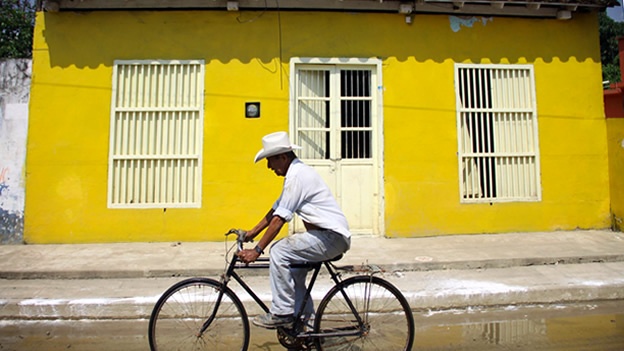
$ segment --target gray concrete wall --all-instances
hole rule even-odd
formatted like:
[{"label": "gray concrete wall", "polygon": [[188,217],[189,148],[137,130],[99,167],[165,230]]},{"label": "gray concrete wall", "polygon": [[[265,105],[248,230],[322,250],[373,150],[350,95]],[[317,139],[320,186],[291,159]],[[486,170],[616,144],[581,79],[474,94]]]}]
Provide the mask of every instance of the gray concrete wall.
[{"label": "gray concrete wall", "polygon": [[26,59],[0,61],[0,244],[17,244],[23,242],[25,185],[25,167],[26,143],[28,124],[28,106],[31,76],[31,60]]}]

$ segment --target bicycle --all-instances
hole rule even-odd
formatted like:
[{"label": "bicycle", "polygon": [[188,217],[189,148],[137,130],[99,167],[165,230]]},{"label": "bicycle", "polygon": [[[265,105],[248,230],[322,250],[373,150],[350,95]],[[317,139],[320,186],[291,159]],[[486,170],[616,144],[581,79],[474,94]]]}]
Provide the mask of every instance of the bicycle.
[{"label": "bicycle", "polygon": [[[277,339],[286,349],[308,350],[313,347],[317,350],[382,350],[386,351],[411,350],[414,337],[414,321],[411,309],[406,299],[396,287],[386,280],[375,275],[380,269],[368,266],[366,275],[356,275],[343,280],[340,271],[358,271],[351,266],[338,267],[333,263],[343,257],[341,255],[331,260],[319,262],[300,262],[291,264],[291,268],[304,268],[312,272],[303,303],[295,315],[293,326],[288,328],[277,328]],[[250,326],[246,309],[236,294],[228,285],[232,277],[266,313],[270,309],[235,270],[241,269],[268,269],[268,257],[260,257],[255,263],[243,264],[234,253],[220,280],[208,278],[191,278],[178,282],[165,291],[154,306],[149,323],[149,343],[152,351],[183,350],[248,350],[250,338]],[[334,285],[323,297],[311,323],[302,318],[304,310],[322,266],[325,266]],[[243,249],[245,231],[233,229],[224,235],[236,234],[236,252]]]}]

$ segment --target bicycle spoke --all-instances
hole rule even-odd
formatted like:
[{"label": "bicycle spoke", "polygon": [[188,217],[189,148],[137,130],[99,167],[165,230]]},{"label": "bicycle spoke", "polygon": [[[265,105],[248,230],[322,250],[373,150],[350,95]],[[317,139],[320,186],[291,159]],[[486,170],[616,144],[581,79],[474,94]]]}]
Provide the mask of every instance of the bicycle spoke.
[{"label": "bicycle spoke", "polygon": [[211,323],[203,333],[199,335],[201,329],[204,324],[213,314],[222,288],[219,282],[198,278],[177,284],[165,293],[154,309],[150,323],[150,342],[153,350],[163,351],[170,350],[244,350],[248,342],[249,334],[249,328],[244,310],[240,302],[228,288],[224,294]]},{"label": "bicycle spoke", "polygon": [[[384,280],[374,277],[361,276],[347,279],[340,285],[348,298],[347,302],[339,288],[332,289],[321,303],[317,317],[317,332],[326,333],[333,336],[322,337],[319,342],[319,347],[324,350],[409,350],[413,339],[413,319],[408,304],[398,290]],[[357,319],[351,310],[349,300],[363,323],[358,325]],[[356,330],[358,335],[352,335]]]}]

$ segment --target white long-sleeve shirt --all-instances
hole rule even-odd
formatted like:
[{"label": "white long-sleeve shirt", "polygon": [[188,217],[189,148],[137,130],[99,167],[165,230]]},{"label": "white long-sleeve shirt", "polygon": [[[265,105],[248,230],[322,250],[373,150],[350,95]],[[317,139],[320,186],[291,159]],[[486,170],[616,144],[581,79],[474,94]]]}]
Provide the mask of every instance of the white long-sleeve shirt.
[{"label": "white long-sleeve shirt", "polygon": [[331,230],[348,238],[351,236],[346,218],[337,203],[329,188],[320,176],[315,170],[298,159],[294,159],[291,163],[285,176],[283,189],[281,194],[273,206],[274,214],[282,218],[289,223],[292,219],[295,212],[303,221],[324,229]]}]

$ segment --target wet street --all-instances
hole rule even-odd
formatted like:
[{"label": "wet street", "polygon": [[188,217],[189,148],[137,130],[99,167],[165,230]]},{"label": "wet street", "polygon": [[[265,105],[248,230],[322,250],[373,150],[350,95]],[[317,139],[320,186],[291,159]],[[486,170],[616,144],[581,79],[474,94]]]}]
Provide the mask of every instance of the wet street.
[{"label": "wet street", "polygon": [[[415,311],[416,329],[415,350],[615,350],[624,350],[624,301],[571,305],[544,305],[482,309],[476,308],[446,311]],[[0,321],[0,350],[148,350],[147,320],[69,321],[6,321]],[[275,332],[251,326],[250,350],[284,350],[275,338]]]},{"label": "wet street", "polygon": [[493,350],[614,350],[624,350],[624,301],[574,305],[542,305],[526,307],[511,306],[495,310],[491,309],[483,310],[478,309],[450,311],[438,313],[415,313],[417,328],[415,350],[472,350],[476,351]]}]

